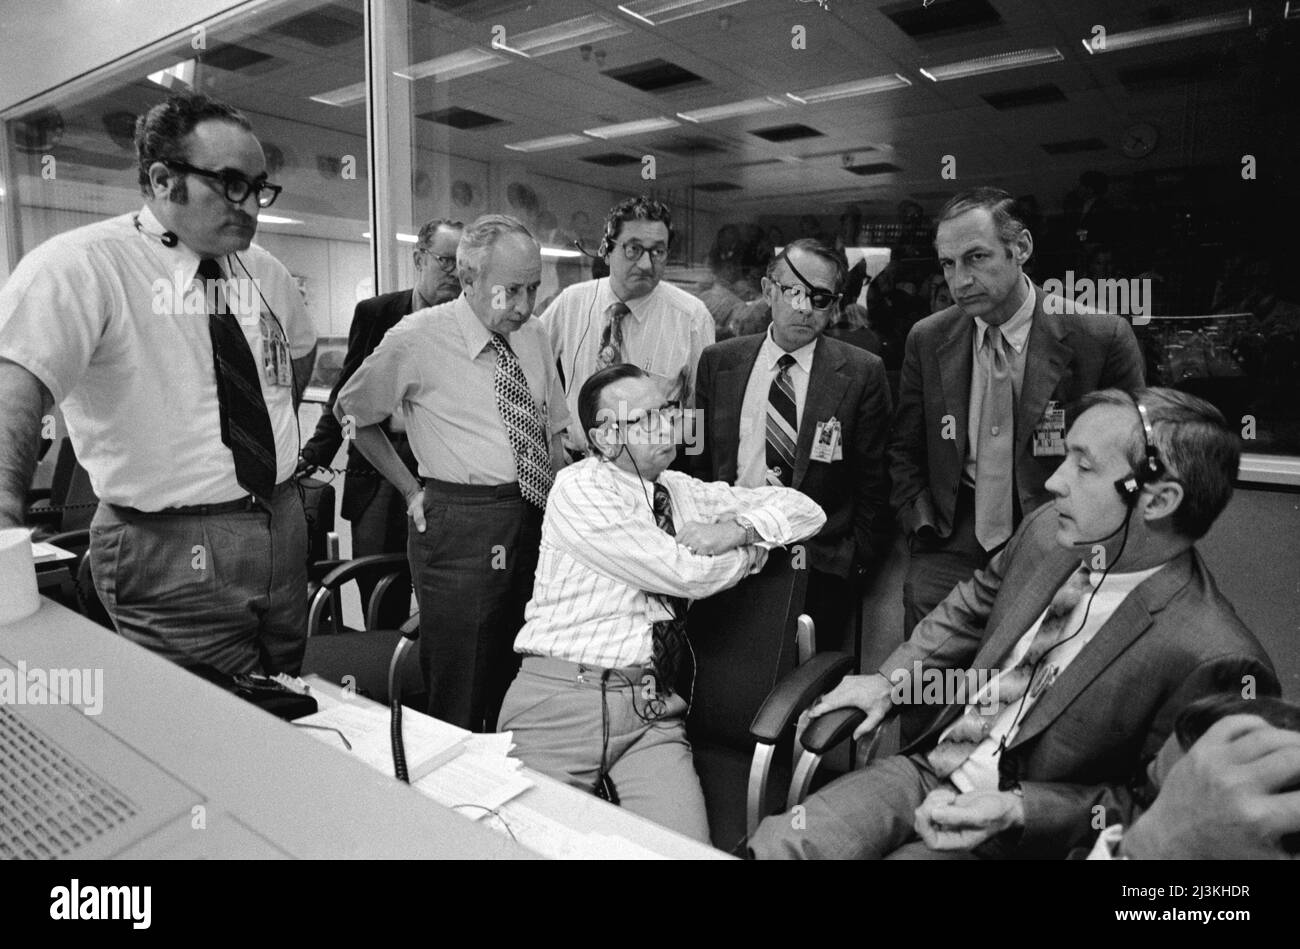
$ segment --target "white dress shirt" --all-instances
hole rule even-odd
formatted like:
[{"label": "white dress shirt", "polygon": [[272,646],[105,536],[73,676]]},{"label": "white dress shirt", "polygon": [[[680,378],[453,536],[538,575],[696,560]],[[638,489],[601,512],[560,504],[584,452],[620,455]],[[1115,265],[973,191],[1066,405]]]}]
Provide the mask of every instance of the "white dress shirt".
[{"label": "white dress shirt", "polygon": [[[27,368],[46,386],[61,407],[75,451],[101,501],[148,510],[235,500],[249,493],[237,483],[232,452],[221,440],[220,417],[208,314],[196,276],[200,258],[182,243],[168,249],[155,237],[165,229],[146,207],[139,212],[139,231],[130,213],[57,235],[25,255],[0,293],[0,356]],[[217,259],[227,277],[244,282],[231,302],[259,368],[264,335],[282,330],[294,359],[308,355],[317,339],[294,279],[279,261],[255,244],[242,252]],[[296,468],[299,438],[291,385],[277,385],[259,373],[276,446],[277,482],[288,479]]]},{"label": "white dress shirt", "polygon": [[[737,485],[754,488],[764,484],[767,469],[766,458],[766,434],[767,410],[771,384],[777,375],[779,359],[787,353],[776,344],[769,326],[759,351],[744,394],[739,429]],[[795,396],[797,425],[802,428],[804,407],[817,340],[815,339],[789,354],[796,360],[788,372]]]},{"label": "white dress shirt", "polygon": [[[1026,361],[1026,349],[1036,303],[1035,289],[1028,277],[1022,274],[1022,279],[1027,290],[1026,298],[1010,319],[999,328],[1008,346],[1005,350],[1012,376],[1014,406],[1019,407]],[[980,356],[989,324],[979,317],[974,317],[975,327],[968,425],[968,451],[964,467],[964,479],[970,486],[975,484],[978,443],[982,406],[987,384],[987,372]]]},{"label": "white dress shirt", "polygon": [[[1093,571],[1088,579],[1094,593],[1083,595],[1066,622],[1067,638],[1050,652],[1040,674],[1046,674],[1049,685],[1039,695],[1044,694],[1087,645],[1131,592],[1162,568],[1163,564],[1146,570],[1107,574],[1103,585],[1101,571]],[[967,759],[949,778],[962,792],[978,789],[997,789],[999,785],[997,748],[1004,741],[1010,744],[1038,699],[1028,691],[1021,702],[1012,703],[998,714],[988,734]],[[967,710],[988,708],[987,697],[1002,675],[1013,669],[1028,650],[1047,613],[1046,608],[1003,661],[1003,668],[974,698]],[[955,723],[940,736],[940,741],[954,727]]]},{"label": "white dress shirt", "polygon": [[657,525],[652,508],[653,486],[602,459],[589,458],[560,470],[548,499],[532,598],[526,608],[525,623],[515,642],[516,652],[611,668],[646,665],[651,660],[653,623],[672,618],[665,597],[703,598],[730,587],[748,574],[759,571],[766,559],[765,546],[784,545],[816,535],[826,519],[821,507],[800,492],[782,487],[736,488],[721,482],[707,483],[670,469],[658,477],[671,496],[674,526],[679,530],[688,522],[715,523],[743,516],[764,540],[765,545],[745,546],[714,556],[691,553]]},{"label": "white dress shirt", "polygon": [[[693,408],[696,371],[702,350],[716,340],[713,320],[702,300],[662,280],[651,293],[626,303],[631,313],[622,319],[623,359],[665,380],[683,380],[682,403],[684,408]],[[611,289],[608,277],[568,286],[552,301],[540,318],[549,335],[551,347],[562,372],[572,422],[565,446],[578,452],[586,448],[586,434],[580,430],[577,402],[583,383],[597,371],[597,361],[609,306],[620,300]]]}]

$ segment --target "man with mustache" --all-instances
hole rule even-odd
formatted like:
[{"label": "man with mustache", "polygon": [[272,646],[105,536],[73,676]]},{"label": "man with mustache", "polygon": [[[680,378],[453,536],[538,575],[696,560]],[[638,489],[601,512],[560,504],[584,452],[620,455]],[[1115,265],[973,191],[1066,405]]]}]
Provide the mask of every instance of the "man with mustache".
[{"label": "man with mustache", "polygon": [[282,189],[268,182],[265,155],[246,118],[235,109],[200,94],[184,94],[155,106],[136,122],[138,182],[146,201],[140,210],[58,235],[23,258],[0,296],[0,527],[21,524],[43,417],[59,404],[73,445],[100,501],[91,529],[90,563],[98,593],[120,634],[182,665],[206,664],[227,673],[298,673],[306,640],[306,526],[302,503],[292,479],[298,455],[297,405],[314,361],[315,333],[293,278],[280,262],[252,242],[260,209],[270,206]]}]

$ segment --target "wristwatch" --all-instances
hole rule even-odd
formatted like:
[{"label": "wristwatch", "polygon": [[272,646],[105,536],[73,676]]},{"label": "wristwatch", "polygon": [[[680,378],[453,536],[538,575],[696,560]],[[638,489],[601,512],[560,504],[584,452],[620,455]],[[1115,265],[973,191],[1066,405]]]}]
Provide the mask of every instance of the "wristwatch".
[{"label": "wristwatch", "polygon": [[755,527],[747,520],[737,516],[734,520],[745,532],[745,537],[744,544],[748,546],[757,544],[763,539]]}]

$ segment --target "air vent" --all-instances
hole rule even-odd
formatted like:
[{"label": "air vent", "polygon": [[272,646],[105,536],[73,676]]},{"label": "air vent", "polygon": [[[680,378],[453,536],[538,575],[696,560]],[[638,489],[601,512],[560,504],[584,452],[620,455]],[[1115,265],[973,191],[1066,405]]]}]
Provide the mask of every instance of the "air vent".
[{"label": "air vent", "polygon": [[660,59],[655,59],[606,71],[602,74],[645,92],[656,93],[703,85],[707,82],[700,76],[673,63]]},{"label": "air vent", "polygon": [[740,186],[730,182],[715,181],[696,184],[693,188],[698,191],[712,193],[742,190]]},{"label": "air vent", "polygon": [[471,129],[480,128],[497,124],[503,124],[505,120],[472,110],[458,107],[450,107],[439,110],[417,114],[418,118],[459,129]]},{"label": "air vent", "polygon": [[317,10],[305,13],[269,27],[270,31],[323,48],[329,48],[341,45],[349,41],[361,40],[363,36],[363,21],[360,15],[342,6],[331,4]]},{"label": "air vent", "polygon": [[726,149],[721,142],[715,140],[703,138],[689,138],[676,140],[669,143],[657,146],[656,150],[683,157],[691,157],[701,155],[726,153]]},{"label": "air vent", "polygon": [[1105,142],[1094,137],[1082,139],[1066,140],[1049,143],[1043,143],[1040,147],[1050,155],[1062,155],[1105,150],[1109,147]]},{"label": "air vent", "polygon": [[859,164],[846,167],[845,170],[853,174],[860,176],[869,176],[899,172],[903,169],[889,162],[877,162],[879,163]]},{"label": "air vent", "polygon": [[[229,71],[248,71],[256,73],[264,72],[271,67],[267,64],[274,57],[256,50],[235,44],[224,44],[213,48],[201,55],[201,61],[206,65]],[[255,66],[260,68],[253,70]]]},{"label": "air vent", "polygon": [[981,97],[990,105],[1000,111],[1005,111],[1066,101],[1066,97],[1062,90],[1054,84],[1046,84],[1037,86],[986,94]]},{"label": "air vent", "polygon": [[925,40],[940,36],[975,31],[1002,24],[1002,18],[987,0],[943,0],[927,5],[908,0],[904,3],[898,3],[882,8],[881,12],[890,19],[908,36],[921,40]]},{"label": "air vent", "polygon": [[800,124],[789,124],[751,131],[751,134],[771,142],[784,142],[808,138],[825,136],[824,134],[808,126]]},{"label": "air vent", "polygon": [[579,160],[605,167],[616,167],[628,165],[637,165],[641,163],[641,159],[636,156],[627,155],[622,153],[603,153],[595,155],[583,157]]}]

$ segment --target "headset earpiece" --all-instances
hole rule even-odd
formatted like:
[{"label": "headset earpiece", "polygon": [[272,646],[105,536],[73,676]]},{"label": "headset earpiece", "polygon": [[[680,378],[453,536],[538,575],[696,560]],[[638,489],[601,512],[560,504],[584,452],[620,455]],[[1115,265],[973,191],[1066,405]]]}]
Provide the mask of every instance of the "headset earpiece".
[{"label": "headset earpiece", "polygon": [[1130,395],[1139,414],[1142,428],[1144,447],[1144,457],[1137,470],[1114,483],[1117,491],[1124,502],[1131,507],[1135,505],[1144,486],[1159,480],[1164,476],[1166,470],[1157,448],[1153,429],[1145,406],[1134,397]]}]

